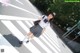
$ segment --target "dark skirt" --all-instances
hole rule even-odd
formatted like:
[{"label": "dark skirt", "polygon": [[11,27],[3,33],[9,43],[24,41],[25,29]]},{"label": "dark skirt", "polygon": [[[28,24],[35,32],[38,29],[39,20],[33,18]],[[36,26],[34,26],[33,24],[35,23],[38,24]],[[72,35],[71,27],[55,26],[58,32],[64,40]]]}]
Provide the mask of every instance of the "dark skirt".
[{"label": "dark skirt", "polygon": [[39,37],[42,33],[43,28],[39,25],[35,25],[37,26],[33,26],[30,28],[30,32],[32,32],[35,37]]}]

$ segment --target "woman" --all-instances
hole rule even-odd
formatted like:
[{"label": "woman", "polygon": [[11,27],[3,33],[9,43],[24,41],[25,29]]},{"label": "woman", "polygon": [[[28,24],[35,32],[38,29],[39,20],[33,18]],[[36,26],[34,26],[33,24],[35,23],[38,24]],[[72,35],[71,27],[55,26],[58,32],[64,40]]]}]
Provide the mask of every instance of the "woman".
[{"label": "woman", "polygon": [[[45,30],[47,26],[50,26],[50,22],[52,18],[53,19],[56,14],[51,12],[50,12],[47,17],[46,15],[42,16],[43,17],[39,20],[41,20],[38,25],[35,25],[30,28],[30,32],[26,35],[28,35],[28,40],[26,42],[28,43],[31,37],[31,40],[35,35],[35,37],[39,37]],[[21,45],[23,41],[20,41],[20,43]]]}]

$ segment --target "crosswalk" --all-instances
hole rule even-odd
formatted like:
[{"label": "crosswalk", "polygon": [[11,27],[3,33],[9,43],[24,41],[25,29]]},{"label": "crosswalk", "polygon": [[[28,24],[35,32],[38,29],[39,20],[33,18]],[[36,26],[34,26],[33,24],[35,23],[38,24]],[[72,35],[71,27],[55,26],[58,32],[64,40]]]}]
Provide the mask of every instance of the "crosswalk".
[{"label": "crosswalk", "polygon": [[[23,46],[25,46],[23,48],[23,50],[26,49],[26,51],[28,50],[28,51],[30,51],[30,53],[35,53],[36,52],[36,53],[43,53],[46,52],[46,53],[64,53],[64,51],[62,49],[64,49],[64,47],[61,45],[61,42],[59,42],[58,38],[56,37],[56,35],[53,33],[53,35],[50,35],[50,34],[49,35],[47,31],[43,34],[40,36],[40,38],[37,38],[35,37],[33,38],[33,40],[30,41],[29,43],[25,43],[24,41]],[[2,25],[4,25],[4,27],[6,27],[16,38],[19,39],[20,41],[23,40],[25,38],[25,36],[29,32],[29,29],[30,27],[33,26],[33,21],[10,21],[10,20],[1,20]],[[18,53],[21,53],[20,50],[18,50],[18,48],[16,48],[17,46],[15,47],[16,46],[10,45],[11,46],[11,48],[14,48]],[[22,31],[24,31],[26,32],[25,35],[24,34],[23,32],[21,32],[20,28],[24,29]],[[9,43],[10,41],[6,40],[7,42],[10,44],[12,43]],[[69,52],[73,53],[69,50]],[[21,45],[19,48],[22,47]],[[68,47],[65,45],[65,47]],[[17,25],[15,23],[17,23]],[[6,37],[4,39],[6,39]],[[69,48],[66,48],[69,49]],[[14,23],[14,22],[16,22]],[[25,22],[25,24],[24,23]],[[17,26],[17,25],[19,25]],[[19,27],[21,27],[19,28]],[[15,42],[14,43],[15,44]],[[9,50],[7,49],[7,50]],[[25,25],[26,24],[26,25]],[[49,29],[48,29],[49,30]],[[5,30],[4,30],[5,31]],[[4,37],[4,36],[3,36]],[[1,39],[0,39],[1,40]],[[3,43],[2,44],[3,44]],[[24,48],[25,47],[25,48]],[[66,49],[65,49],[66,50]],[[9,53],[9,52],[8,53]]]},{"label": "crosswalk", "polygon": [[[29,28],[33,26],[33,21],[36,20],[37,20],[38,16],[39,18],[40,16],[41,15],[39,11],[37,11],[37,9],[28,1],[30,0],[10,0],[10,3],[7,3],[8,6],[7,7],[3,6],[0,6],[1,7],[0,10],[1,14],[0,12],[1,16],[0,14],[0,53],[73,53],[62,41],[60,38],[57,38],[58,35],[54,32],[56,31],[53,31],[50,27],[46,28],[46,31],[38,38],[34,37],[33,40],[32,40],[28,43],[24,42],[21,46],[19,43],[19,41],[22,41],[25,37],[29,31]],[[1,52],[1,49],[4,49],[4,52]],[[0,3],[4,3],[2,2],[1,2],[2,0],[0,2]],[[34,19],[35,17],[36,19]]]},{"label": "crosswalk", "polygon": [[[40,38],[43,40],[48,44],[48,46],[55,50],[55,52],[57,51],[51,46],[54,45],[54,47],[56,47],[56,48],[60,51],[60,49],[57,48],[54,44],[50,45],[50,43],[49,43],[50,41],[49,42],[46,41],[44,37],[41,36]],[[30,23],[27,22],[26,20],[26,23],[28,23],[30,26],[31,27]],[[43,34],[43,36],[45,36],[46,34]],[[51,39],[47,37],[48,39],[47,39],[48,40],[48,39]],[[52,42],[52,41],[51,42]]]}]

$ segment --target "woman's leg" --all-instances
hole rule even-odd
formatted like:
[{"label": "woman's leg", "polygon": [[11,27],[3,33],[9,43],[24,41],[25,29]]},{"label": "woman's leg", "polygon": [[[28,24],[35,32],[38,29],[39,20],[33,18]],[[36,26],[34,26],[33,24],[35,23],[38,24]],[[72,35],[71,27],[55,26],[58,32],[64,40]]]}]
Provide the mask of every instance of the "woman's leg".
[{"label": "woman's leg", "polygon": [[33,34],[34,33],[30,32],[27,34],[28,36]]},{"label": "woman's leg", "polygon": [[26,36],[23,41],[26,42],[24,41],[29,42],[31,39],[32,41],[32,39],[34,36],[32,32],[30,32],[27,34],[27,38]]},{"label": "woman's leg", "polygon": [[30,32],[26,35],[28,35],[28,40],[30,38],[33,33],[31,32]]},{"label": "woman's leg", "polygon": [[24,42],[28,43],[30,39],[31,40],[33,38],[33,34],[34,33],[30,32],[26,35],[28,35],[28,37],[25,37],[22,42],[21,40],[19,43],[22,44]]},{"label": "woman's leg", "polygon": [[32,32],[29,32],[28,34],[28,38],[29,40],[33,39],[34,36]]},{"label": "woman's leg", "polygon": [[31,32],[27,33],[27,34],[23,40],[23,42],[25,42],[31,38],[29,37],[33,34]]}]

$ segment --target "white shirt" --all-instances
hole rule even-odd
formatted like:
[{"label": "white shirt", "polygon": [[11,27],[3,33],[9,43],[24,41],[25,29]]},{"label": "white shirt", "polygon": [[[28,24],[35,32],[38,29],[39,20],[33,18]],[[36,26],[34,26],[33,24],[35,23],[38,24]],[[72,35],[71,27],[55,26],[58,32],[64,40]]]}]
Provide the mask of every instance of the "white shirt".
[{"label": "white shirt", "polygon": [[[44,21],[45,19],[48,19],[46,15],[44,15],[44,18],[42,18],[42,20],[39,22],[39,24],[42,28],[46,28],[47,26],[50,26],[50,23],[49,22],[46,22],[46,23]],[[42,17],[43,17],[43,16]]]}]

